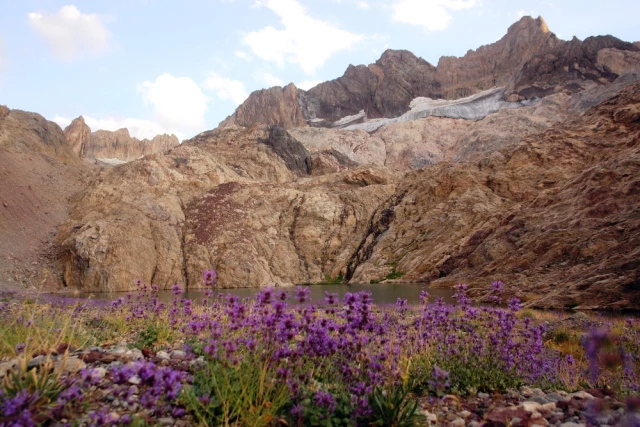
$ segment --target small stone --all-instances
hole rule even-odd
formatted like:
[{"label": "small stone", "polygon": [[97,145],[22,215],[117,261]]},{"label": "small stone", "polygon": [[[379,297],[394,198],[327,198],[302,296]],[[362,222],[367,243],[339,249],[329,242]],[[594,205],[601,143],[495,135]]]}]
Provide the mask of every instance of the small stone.
[{"label": "small stone", "polygon": [[581,423],[570,422],[566,422],[561,424],[560,423],[560,427],[586,427],[586,425]]},{"label": "small stone", "polygon": [[471,427],[479,427],[482,425],[477,421],[472,421],[466,424],[468,425],[466,426]]},{"label": "small stone", "polygon": [[124,347],[119,347],[112,351],[113,354],[123,356],[121,355],[125,355],[127,353],[128,349]]},{"label": "small stone", "polygon": [[3,202],[3,206],[6,207],[8,207],[8,204],[5,202]]},{"label": "small stone", "polygon": [[27,367],[28,370],[35,368],[38,368],[49,361],[53,361],[56,360],[55,356],[47,356],[41,355],[33,358],[28,362]]},{"label": "small stone", "polygon": [[449,426],[452,427],[461,427],[465,426],[465,422],[464,419],[461,418],[457,418],[455,419],[449,423]]},{"label": "small stone", "polygon": [[592,399],[595,397],[594,396],[584,391],[577,391],[579,392],[571,393],[569,396],[572,398],[587,400],[588,399]]},{"label": "small stone", "polygon": [[169,360],[171,356],[165,351],[160,351],[156,353],[156,357],[157,357],[162,360]]},{"label": "small stone", "polygon": [[546,394],[539,388],[534,388],[530,390],[535,394],[533,395],[539,396],[543,396]]},{"label": "small stone", "polygon": [[192,360],[189,362],[189,366],[192,370],[205,368],[207,364],[206,363],[203,356],[201,356],[196,359]]},{"label": "small stone", "polygon": [[541,396],[535,395],[531,397],[530,396],[529,400],[532,401],[539,403],[542,405],[543,405],[550,402],[549,401],[546,397],[547,396]]},{"label": "small stone", "polygon": [[551,392],[546,394],[545,397],[549,402],[553,402],[564,401],[569,400],[565,397],[567,396],[563,396],[560,394],[555,392]]},{"label": "small stone", "polygon": [[162,359],[160,363],[160,365],[166,367],[170,365],[170,363],[168,359]]},{"label": "small stone", "polygon": [[128,382],[131,384],[135,385],[139,385],[141,382],[141,380],[139,376],[137,375],[133,375],[133,376],[129,378]]},{"label": "small stone", "polygon": [[517,425],[522,422],[522,419],[518,417],[514,417],[511,421],[510,424],[513,425]]},{"label": "small stone", "polygon": [[136,385],[132,385],[128,390],[128,394],[132,396],[135,395],[137,395],[139,392],[139,390],[137,386]]},{"label": "small stone", "polygon": [[70,358],[64,359],[64,358],[57,361],[54,368],[55,372],[62,373],[75,373],[81,370],[86,368],[86,363],[81,360],[77,358]]},{"label": "small stone", "polygon": [[158,419],[158,423],[163,426],[173,426],[175,423],[174,419],[169,417],[165,417],[167,418],[162,418]]},{"label": "small stone", "polygon": [[540,403],[533,401],[527,401],[520,404],[520,405],[525,411],[532,412],[538,412],[542,410],[542,406]]},{"label": "small stone", "polygon": [[173,350],[171,354],[171,358],[178,359],[182,359],[186,357],[186,352],[185,352],[181,350]]},{"label": "small stone", "polygon": [[139,360],[144,359],[144,356],[141,350],[137,349],[133,349],[126,353],[130,356],[134,359],[132,360]]},{"label": "small stone", "polygon": [[528,397],[533,396],[534,394],[533,390],[531,388],[524,386],[522,387],[521,387],[520,391],[523,396]]},{"label": "small stone", "polygon": [[481,393],[483,392],[479,393],[478,392],[477,397],[480,399],[488,399],[490,397],[489,394],[485,393]]},{"label": "small stone", "polygon": [[464,418],[466,418],[470,416],[471,414],[471,412],[467,410],[465,410],[461,412],[460,411],[459,415]]},{"label": "small stone", "polygon": [[550,402],[542,405],[542,410],[545,411],[550,412],[550,413],[555,411],[556,409],[556,405],[554,402]]},{"label": "small stone", "polygon": [[107,371],[105,368],[101,367],[96,367],[98,368],[94,368],[92,372],[94,377],[103,378],[106,376]]}]

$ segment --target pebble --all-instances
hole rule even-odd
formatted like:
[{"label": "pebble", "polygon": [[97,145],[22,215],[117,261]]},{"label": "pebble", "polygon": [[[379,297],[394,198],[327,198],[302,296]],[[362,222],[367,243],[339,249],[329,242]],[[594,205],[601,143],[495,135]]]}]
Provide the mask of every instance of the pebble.
[{"label": "pebble", "polygon": [[569,400],[567,397],[560,394],[556,392],[546,393],[545,398],[550,402],[554,402],[565,401]]},{"label": "pebble", "polygon": [[141,383],[141,380],[139,376],[138,375],[134,375],[128,379],[129,384],[138,385]]},{"label": "pebble", "polygon": [[464,418],[466,418],[470,416],[471,414],[471,412],[467,410],[461,411],[459,415]]},{"label": "pebble", "polygon": [[545,397],[547,396],[539,396],[535,395],[529,398],[529,399],[542,405],[550,402],[550,400]]},{"label": "pebble", "polygon": [[128,350],[127,348],[123,347],[119,347],[112,351],[112,353],[117,355],[121,355],[121,356],[126,354]]},{"label": "pebble", "polygon": [[170,354],[165,351],[160,351],[156,353],[156,357],[162,360],[169,360],[171,356],[170,355]]},{"label": "pebble", "polygon": [[570,422],[566,422],[561,424],[560,423],[560,427],[586,427],[586,425],[581,423]]},{"label": "pebble", "polygon": [[481,393],[483,392],[477,394],[477,397],[481,399],[488,399],[490,397],[489,394],[485,393]]},{"label": "pebble", "polygon": [[179,358],[179,359],[187,357],[186,356],[186,352],[181,350],[173,350],[171,354],[171,358]]},{"label": "pebble", "polygon": [[465,422],[464,419],[461,418],[457,418],[455,419],[449,423],[449,426],[452,427],[461,427],[465,426]]},{"label": "pebble", "polygon": [[203,356],[201,356],[196,359],[189,361],[189,365],[191,369],[203,369],[205,368],[207,364],[205,361]]},{"label": "pebble", "polygon": [[522,387],[521,387],[520,391],[523,396],[528,397],[533,396],[534,394],[533,390],[531,388],[524,386]]},{"label": "pebble", "polygon": [[55,356],[48,356],[40,355],[42,356],[37,356],[33,358],[29,361],[27,365],[27,369],[29,370],[33,368],[38,368],[49,360],[53,361],[57,360]]},{"label": "pebble", "polygon": [[158,424],[164,426],[173,426],[175,423],[174,419],[169,417],[165,417],[167,418],[162,418],[158,419]]},{"label": "pebble", "polygon": [[94,377],[104,378],[106,375],[107,371],[105,368],[101,367],[96,367],[98,368],[94,368],[92,372]]},{"label": "pebble", "polygon": [[577,391],[579,392],[571,393],[569,396],[573,398],[588,400],[586,399],[592,399],[595,397],[594,396],[584,391]]},{"label": "pebble", "polygon": [[66,359],[64,358],[57,361],[53,370],[58,373],[75,373],[81,370],[86,368],[86,363],[81,360],[77,358],[68,358]]},{"label": "pebble", "polygon": [[524,402],[520,405],[525,411],[532,412],[538,412],[542,410],[542,406],[540,403],[533,401],[528,401]]}]

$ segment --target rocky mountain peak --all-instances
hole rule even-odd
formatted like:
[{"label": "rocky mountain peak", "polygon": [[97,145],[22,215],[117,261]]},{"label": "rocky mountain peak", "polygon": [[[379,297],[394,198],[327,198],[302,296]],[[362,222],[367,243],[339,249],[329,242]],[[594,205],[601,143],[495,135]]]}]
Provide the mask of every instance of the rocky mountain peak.
[{"label": "rocky mountain peak", "polygon": [[72,149],[79,157],[90,159],[116,159],[124,162],[134,160],[145,155],[161,152],[178,145],[180,140],[174,135],[157,135],[151,140],[146,139],[140,140],[131,136],[128,128],[122,128],[115,131],[99,130],[92,132],[90,128],[85,122],[83,116],[79,116],[70,123],[64,130],[64,134]]},{"label": "rocky mountain peak", "polygon": [[74,153],[81,157],[84,157],[84,152],[86,145],[90,140],[91,130],[85,122],[83,116],[80,116],[75,119],[65,128],[64,133]]},{"label": "rocky mountain peak", "polygon": [[551,32],[545,20],[540,16],[534,19],[532,16],[523,16],[521,19],[510,26],[507,31],[507,36],[514,36],[525,37],[537,34],[547,34]]}]

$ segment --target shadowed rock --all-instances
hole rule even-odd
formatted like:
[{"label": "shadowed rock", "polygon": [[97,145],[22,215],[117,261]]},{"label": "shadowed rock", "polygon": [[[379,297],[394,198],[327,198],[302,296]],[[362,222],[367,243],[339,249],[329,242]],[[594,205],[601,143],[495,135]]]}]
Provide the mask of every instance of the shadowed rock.
[{"label": "shadowed rock", "polygon": [[297,175],[309,175],[311,164],[309,157],[309,153],[303,145],[289,134],[286,130],[276,125],[270,127],[268,138],[260,140],[260,142],[270,147],[285,163],[290,170]]}]

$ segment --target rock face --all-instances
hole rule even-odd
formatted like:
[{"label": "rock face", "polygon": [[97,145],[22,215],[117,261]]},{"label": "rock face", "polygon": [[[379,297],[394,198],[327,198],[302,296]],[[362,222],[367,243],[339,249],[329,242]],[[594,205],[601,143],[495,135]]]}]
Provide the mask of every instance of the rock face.
[{"label": "rock face", "polygon": [[309,153],[303,145],[283,129],[276,125],[270,127],[268,138],[260,141],[269,147],[284,161],[286,166],[295,174],[302,176],[310,174],[310,162]]},{"label": "rock face", "polygon": [[584,307],[633,308],[640,304],[639,272],[640,238],[640,218],[637,207],[640,202],[640,84],[636,83],[578,118],[570,119],[535,137],[528,137],[515,147],[498,151],[476,162],[460,164],[444,163],[408,174],[394,196],[378,209],[372,220],[369,232],[348,264],[346,279],[358,282],[383,279],[393,268],[404,273],[403,281],[422,281],[445,285],[466,282],[476,285],[472,293],[480,297],[493,279],[510,283],[510,292],[538,307],[562,308],[579,304]]},{"label": "rock face", "polygon": [[[302,126],[306,124],[305,117],[299,99],[304,97],[304,91],[297,88],[291,83],[283,88],[281,87],[273,87],[269,89],[260,90],[252,93],[250,97],[251,101],[246,101],[238,107],[234,113],[221,123],[220,127],[230,126],[234,124],[245,125],[249,125],[255,123],[265,123],[271,125],[275,125],[286,128]],[[263,120],[255,120],[260,116]]]},{"label": "rock face", "polygon": [[[183,282],[190,288],[201,287],[201,270],[214,267],[219,273],[219,287],[238,287],[315,282],[344,275],[351,282],[383,281],[393,271],[405,274],[400,280],[447,286],[460,282],[469,283],[476,298],[482,298],[491,280],[504,280],[510,293],[529,301],[532,306],[557,307],[579,304],[611,308],[633,307],[639,303],[637,263],[640,240],[638,207],[640,83],[631,84],[580,116],[575,110],[579,100],[602,97],[603,91],[584,92],[579,96],[555,95],[532,107],[500,111],[478,122],[432,117],[389,125],[370,135],[365,132],[306,128],[288,133],[281,129],[232,127],[206,132],[164,154],[123,165],[97,178],[74,204],[71,215],[57,236],[66,285],[90,291],[129,290],[137,278],[166,287]],[[440,125],[443,133],[434,135],[433,143],[457,129],[438,160],[406,174],[381,166],[356,166],[351,158],[338,160],[344,152],[320,143],[320,133],[360,133],[385,142],[385,152],[404,151],[402,139],[425,138]],[[292,145],[308,132],[316,133],[317,145],[307,144],[312,176],[305,175],[278,150]],[[383,162],[402,170],[402,156],[390,155]],[[327,165],[341,166],[314,169],[314,158]],[[269,145],[259,142],[271,139],[280,142]]]},{"label": "rock face", "polygon": [[[538,105],[495,113],[478,122],[432,117],[385,126],[371,135],[365,132],[306,128],[289,132],[264,126],[223,128],[204,133],[166,153],[117,167],[97,178],[76,202],[57,239],[66,285],[92,291],[132,289],[135,278],[167,287],[182,282],[190,288],[200,288],[202,269],[216,268],[222,288],[315,282],[344,275],[351,282],[384,281],[392,272],[403,273],[402,281],[428,282],[444,286],[466,281],[477,298],[482,298],[491,280],[504,280],[510,295],[517,295],[535,306],[559,308],[577,304],[610,308],[634,307],[639,302],[637,263],[640,247],[640,218],[637,213],[640,121],[640,83],[626,86],[583,114],[576,113],[576,104],[604,96],[602,91],[583,92],[580,96],[553,95]],[[386,166],[357,165],[349,155],[320,141],[324,131],[340,148],[338,132],[383,140]],[[391,153],[406,151],[405,141],[420,138],[413,146],[434,144],[453,132],[451,142],[441,145],[442,157],[416,171],[403,166],[402,156]],[[301,174],[300,163],[276,152],[283,147],[294,146],[312,132],[318,144],[307,143],[312,176]],[[430,132],[441,129],[428,143]],[[314,159],[320,164],[314,173]],[[263,144],[270,138],[278,143]]]},{"label": "rock face", "polygon": [[174,135],[158,135],[151,140],[145,139],[141,140],[131,137],[127,129],[121,129],[114,131],[99,130],[93,133],[84,121],[84,117],[80,116],[74,120],[64,131],[66,137],[75,153],[82,158],[91,159],[117,159],[125,162],[134,160],[143,156],[165,151],[180,144],[178,138]]},{"label": "rock face", "polygon": [[11,109],[0,105],[0,290],[16,290],[23,291],[27,289],[48,290],[57,285],[58,280],[49,259],[52,249],[51,238],[57,224],[68,217],[68,200],[83,187],[90,166],[81,161],[72,150],[59,126],[37,114]]},{"label": "rock face", "polygon": [[[167,288],[178,282],[192,289],[202,287],[201,270],[215,268],[219,287],[282,286],[340,278],[353,283],[374,283],[402,275],[398,280],[447,286],[466,281],[476,299],[483,299],[492,280],[504,280],[508,296],[516,295],[535,307],[631,308],[640,306],[640,217],[637,212],[640,201],[640,67],[638,47],[609,36],[559,41],[540,19],[523,18],[499,41],[457,58],[442,58],[436,68],[406,51],[387,51],[374,65],[350,67],[343,77],[302,92],[292,85],[256,92],[217,129],[204,132],[181,145],[99,173],[82,193],[72,199],[69,217],[56,235],[57,258],[65,286],[93,292],[132,290],[135,278]],[[119,131],[102,137],[93,150],[80,143],[82,153],[115,150],[127,135]],[[87,131],[78,121],[67,134],[86,139]]]},{"label": "rock face", "polygon": [[319,84],[308,91],[297,89],[292,85],[255,92],[228,118],[220,126],[240,125],[247,126],[257,123],[276,124],[287,129],[300,126],[330,127],[337,121],[350,116],[356,118],[363,112],[367,119],[399,117],[408,111],[413,100],[419,97],[452,100],[470,96],[492,88],[507,87],[502,97],[508,101],[517,101],[539,97],[559,92],[575,93],[587,88],[612,82],[621,74],[639,69],[640,63],[638,46],[621,41],[611,36],[591,37],[583,41],[576,39],[569,41],[560,40],[551,32],[542,18],[524,17],[509,28],[506,35],[495,43],[481,47],[460,58],[442,57],[436,67],[408,51],[387,50],[376,63],[368,65],[349,66],[343,76],[335,80]]}]

